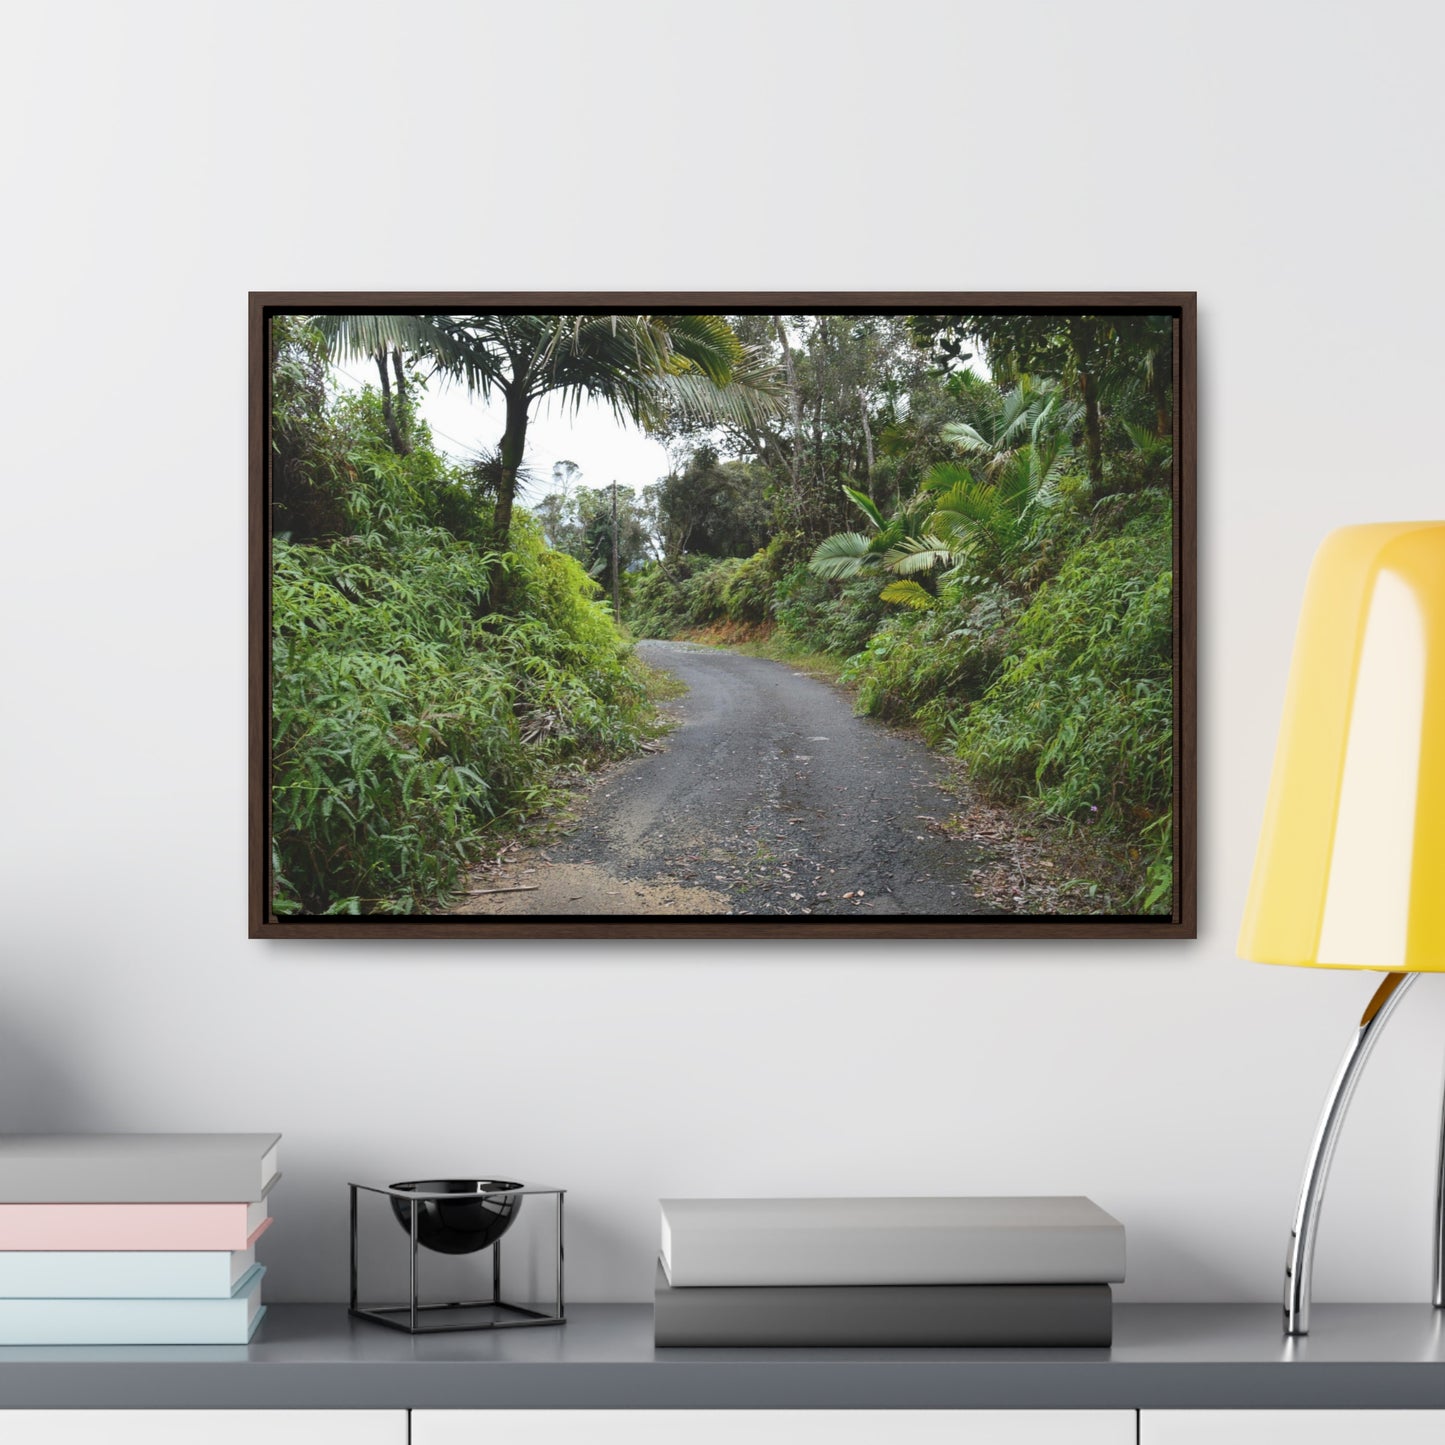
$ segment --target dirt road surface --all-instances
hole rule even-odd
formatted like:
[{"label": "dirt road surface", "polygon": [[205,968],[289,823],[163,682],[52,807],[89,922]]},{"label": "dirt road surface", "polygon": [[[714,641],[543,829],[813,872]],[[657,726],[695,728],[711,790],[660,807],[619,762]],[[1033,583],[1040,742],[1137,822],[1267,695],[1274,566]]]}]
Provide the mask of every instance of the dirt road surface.
[{"label": "dirt road surface", "polygon": [[965,882],[983,856],[977,844],[946,836],[933,827],[950,812],[946,764],[915,739],[852,713],[848,698],[830,684],[784,664],[687,643],[651,641],[637,646],[644,661],[679,675],[690,691],[673,707],[680,722],[659,751],[617,766],[584,798],[579,826],[560,842],[510,857],[506,866],[475,878],[473,887],[525,887],[530,890],[469,896],[457,912],[518,915],[685,914],[956,917],[989,913]]}]

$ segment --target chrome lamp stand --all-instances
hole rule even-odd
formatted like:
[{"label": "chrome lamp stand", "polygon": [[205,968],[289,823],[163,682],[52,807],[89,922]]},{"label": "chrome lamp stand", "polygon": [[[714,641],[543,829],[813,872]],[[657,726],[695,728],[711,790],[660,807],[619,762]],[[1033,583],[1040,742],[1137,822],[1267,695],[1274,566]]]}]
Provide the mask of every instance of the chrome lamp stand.
[{"label": "chrome lamp stand", "polygon": [[[1306,1164],[1288,1250],[1285,1274],[1284,1319],[1286,1335],[1303,1337],[1309,1330],[1313,1258],[1317,1228],[1324,1192],[1339,1133],[1363,1069],[1387,1021],[1419,975],[1413,972],[1388,973],[1372,996],[1349,1043],[1321,1113]],[[1442,1117],[1435,1214],[1433,1303],[1437,1309],[1445,1305],[1445,1116]]]}]

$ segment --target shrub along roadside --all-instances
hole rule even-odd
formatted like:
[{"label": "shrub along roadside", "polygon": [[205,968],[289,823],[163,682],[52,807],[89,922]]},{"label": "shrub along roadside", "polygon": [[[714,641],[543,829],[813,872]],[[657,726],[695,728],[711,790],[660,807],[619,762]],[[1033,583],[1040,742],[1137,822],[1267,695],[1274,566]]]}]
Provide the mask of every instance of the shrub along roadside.
[{"label": "shrub along roadside", "polygon": [[980,701],[955,723],[955,749],[981,781],[1005,797],[1026,798],[1043,812],[1078,822],[1095,821],[1132,840],[1148,855],[1144,879],[1131,904],[1144,912],[1160,906],[1172,879],[1173,722],[1171,541],[1168,529],[1147,521],[1118,534],[1079,547],[1054,581],[1044,585],[1016,625],[1008,658]]},{"label": "shrub along roadside", "polygon": [[[272,544],[273,905],[278,913],[411,912],[449,894],[488,830],[537,808],[547,796],[547,772],[561,761],[606,757],[630,750],[647,731],[648,710],[641,681],[597,596],[599,590],[574,560],[545,548],[534,524],[517,519],[508,553],[499,557],[424,521],[407,481],[408,459],[372,454],[346,503],[355,533],[316,545]],[[509,616],[491,615],[487,601],[493,569],[508,571]]]}]

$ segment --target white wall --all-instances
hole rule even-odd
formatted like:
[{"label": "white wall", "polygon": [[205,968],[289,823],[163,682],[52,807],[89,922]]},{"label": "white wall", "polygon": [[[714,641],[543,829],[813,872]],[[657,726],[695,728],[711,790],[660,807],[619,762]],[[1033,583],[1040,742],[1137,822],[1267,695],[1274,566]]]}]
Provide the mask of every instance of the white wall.
[{"label": "white wall", "polygon": [[[1340,523],[1441,513],[1434,416],[1443,389],[1440,11],[1412,4],[916,3],[349,3],[152,4],[15,7],[0,98],[3,231],[4,699],[0,1127],[8,1129],[281,1129],[287,1169],[267,1247],[274,1299],[338,1298],[345,1269],[343,1182],[452,1170],[513,1171],[571,1187],[570,1278],[575,1299],[646,1298],[660,1193],[1086,1191],[1127,1222],[1129,1299],[1275,1299],[1299,1166],[1322,1094],[1371,978],[1250,966],[1232,956],[1303,577],[1320,536]],[[262,944],[245,941],[245,295],[248,289],[459,288],[1198,289],[1201,363],[1201,937],[1197,944],[885,943]],[[1445,988],[1427,979],[1392,1026],[1344,1139],[1318,1257],[1317,1299],[1425,1299]]]}]

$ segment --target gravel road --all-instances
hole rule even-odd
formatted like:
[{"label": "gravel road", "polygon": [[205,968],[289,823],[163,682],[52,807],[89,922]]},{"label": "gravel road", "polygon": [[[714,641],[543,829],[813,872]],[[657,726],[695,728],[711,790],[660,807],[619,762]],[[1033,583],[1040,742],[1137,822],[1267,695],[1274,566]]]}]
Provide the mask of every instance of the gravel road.
[{"label": "gravel road", "polygon": [[950,811],[945,764],[917,740],[854,714],[840,690],[787,665],[687,643],[652,641],[637,646],[644,661],[680,676],[690,691],[672,707],[680,721],[659,751],[618,767],[586,797],[579,826],[564,839],[510,866],[498,883],[525,883],[536,891],[480,896],[465,904],[461,912],[548,914],[609,913],[956,916],[992,912],[976,899],[965,880],[982,859],[978,847],[932,829]]}]

